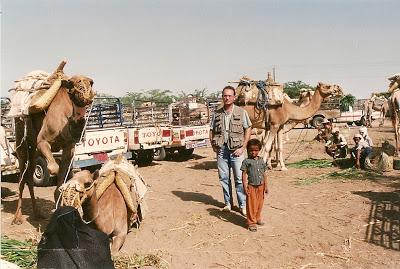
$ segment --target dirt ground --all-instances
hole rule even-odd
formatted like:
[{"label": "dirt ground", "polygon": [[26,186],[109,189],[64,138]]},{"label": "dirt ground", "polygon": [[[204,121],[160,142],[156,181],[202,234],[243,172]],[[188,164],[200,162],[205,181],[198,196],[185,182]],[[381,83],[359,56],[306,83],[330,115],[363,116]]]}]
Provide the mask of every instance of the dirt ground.
[{"label": "dirt ground", "polygon": [[[245,218],[236,210],[232,212],[222,212],[223,202],[222,190],[219,184],[214,153],[210,148],[196,149],[191,159],[177,159],[155,162],[150,166],[140,168],[140,172],[151,187],[147,195],[147,200],[150,211],[140,228],[130,233],[121,252],[128,253],[146,254],[153,253],[162,256],[169,268],[400,268],[400,171],[394,171],[369,180],[324,180],[308,184],[299,184],[299,179],[311,178],[334,171],[340,171],[338,167],[318,168],[291,168],[284,172],[275,170],[270,173],[270,193],[267,198],[263,211],[266,224],[255,233],[249,232],[245,227]],[[17,201],[11,196],[17,189],[17,183],[2,182],[2,210],[1,214],[2,232],[12,238],[23,239],[38,235],[40,230],[44,230],[47,220],[35,221],[31,216],[31,206],[26,189],[23,210],[25,222],[20,226],[10,225]],[[291,163],[309,158],[327,159],[322,143],[311,141],[316,134],[314,129],[295,129],[290,134],[290,141],[285,144],[284,156],[288,158],[285,163]],[[54,206],[53,197],[54,186],[46,188],[36,188],[36,194],[43,214],[49,217]],[[370,135],[377,144],[387,139],[393,144],[394,134],[390,126],[380,128],[376,127],[370,129]],[[350,142],[353,134],[358,131],[358,126],[350,129],[342,128]]]}]

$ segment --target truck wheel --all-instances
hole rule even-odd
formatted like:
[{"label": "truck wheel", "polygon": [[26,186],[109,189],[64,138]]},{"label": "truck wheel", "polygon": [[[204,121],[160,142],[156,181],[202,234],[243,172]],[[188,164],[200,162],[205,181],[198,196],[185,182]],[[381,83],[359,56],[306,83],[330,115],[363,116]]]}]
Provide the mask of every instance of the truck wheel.
[{"label": "truck wheel", "polygon": [[159,161],[161,161],[165,159],[166,155],[166,151],[164,147],[162,147],[154,149],[154,160]]},{"label": "truck wheel", "polygon": [[33,181],[35,186],[42,187],[48,186],[51,185],[50,175],[48,170],[47,167],[47,161],[41,156],[39,156],[36,160],[36,164],[33,176]]},{"label": "truck wheel", "polygon": [[349,126],[352,126],[353,124],[353,122],[347,122],[348,127]]},{"label": "truck wheel", "polygon": [[154,156],[154,150],[152,149],[148,150],[140,150],[137,154],[135,159],[136,163],[140,166],[148,165],[152,163]]},{"label": "truck wheel", "polygon": [[362,126],[363,125],[361,121],[355,121],[355,124],[358,126]]},{"label": "truck wheel", "polygon": [[178,149],[179,156],[180,155],[186,157],[191,156],[193,154],[194,150],[194,148],[188,149],[184,148],[186,147],[182,147]]},{"label": "truck wheel", "polygon": [[321,128],[322,127],[322,123],[324,119],[324,117],[322,116],[316,116],[312,119],[312,123],[311,123],[313,127],[317,128]]}]

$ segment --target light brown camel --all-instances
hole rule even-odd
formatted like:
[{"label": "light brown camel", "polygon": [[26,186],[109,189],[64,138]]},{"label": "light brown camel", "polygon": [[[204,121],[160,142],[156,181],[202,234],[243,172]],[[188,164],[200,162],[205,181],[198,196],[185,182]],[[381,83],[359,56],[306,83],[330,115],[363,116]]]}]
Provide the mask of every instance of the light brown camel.
[{"label": "light brown camel", "polygon": [[[61,79],[61,85],[56,95],[47,109],[41,112],[29,115],[25,117],[15,119],[16,151],[20,167],[19,188],[19,198],[16,211],[12,223],[17,224],[22,224],[22,195],[26,183],[28,186],[31,198],[34,216],[38,217],[40,216],[35,199],[33,183],[33,175],[36,164],[36,158],[38,154],[42,154],[48,162],[48,169],[51,175],[57,175],[57,189],[55,195],[55,199],[58,188],[62,183],[68,172],[74,149],[75,143],[79,141],[85,122],[84,116],[88,105],[92,103],[94,96],[94,91],[92,90],[93,80],[83,76],[74,76],[69,78],[62,72],[66,62],[63,61],[52,75],[48,79],[50,85],[57,79]],[[61,169],[54,158],[52,152],[57,152],[62,148]]]},{"label": "light brown camel", "polygon": [[83,211],[82,217],[85,222],[94,228],[107,234],[111,240],[111,250],[112,254],[116,254],[120,249],[124,243],[129,229],[134,222],[138,221],[141,214],[141,209],[139,203],[140,196],[138,192],[138,184],[133,183],[137,180],[142,180],[142,179],[136,168],[120,156],[117,160],[107,162],[101,169],[91,174],[88,170],[79,171],[66,183],[61,187],[62,193],[61,205],[66,206],[72,206]]},{"label": "light brown camel", "polygon": [[[268,105],[267,124],[265,121],[265,111],[258,109],[252,104],[239,105],[247,111],[254,127],[257,128],[263,128],[269,130],[269,134],[264,138],[263,147],[264,161],[269,160],[269,156],[274,138],[277,134],[279,163],[281,170],[287,170],[284,163],[282,153],[282,141],[283,127],[289,120],[302,121],[314,115],[314,114],[319,108],[324,98],[332,95],[336,95],[343,92],[338,85],[327,85],[322,83],[318,83],[316,90],[309,104],[304,107],[297,106],[285,100],[281,105]],[[268,163],[269,168],[272,168],[271,163]]]},{"label": "light brown camel", "polygon": [[373,101],[371,99],[367,99],[369,100],[364,101],[363,106],[363,115],[366,127],[372,127],[372,119]]},{"label": "light brown camel", "polygon": [[389,108],[390,106],[392,124],[395,131],[396,149],[396,155],[400,157],[400,73],[387,78],[391,81],[389,87],[388,91],[392,94],[391,95],[389,99]]},{"label": "light brown camel", "polygon": [[[385,118],[387,115],[389,108],[389,103],[387,99],[383,96],[378,96],[374,94],[371,98],[370,100],[372,101],[372,109],[380,112],[380,116],[381,121],[379,125],[379,126],[383,126],[384,124]],[[383,103],[380,104],[377,104],[377,100],[379,100]]]}]

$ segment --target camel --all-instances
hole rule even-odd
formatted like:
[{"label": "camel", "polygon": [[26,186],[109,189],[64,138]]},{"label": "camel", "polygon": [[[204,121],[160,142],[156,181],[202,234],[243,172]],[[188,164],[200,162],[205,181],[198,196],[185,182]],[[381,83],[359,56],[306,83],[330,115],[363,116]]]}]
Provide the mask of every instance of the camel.
[{"label": "camel", "polygon": [[396,148],[396,156],[400,156],[400,73],[399,73],[387,78],[391,81],[389,85],[389,89],[388,90],[391,94],[389,101],[389,105],[391,113],[392,126],[393,126],[395,132]]},{"label": "camel", "polygon": [[[41,153],[47,161],[50,175],[57,175],[57,188],[55,194],[55,201],[57,197],[57,191],[59,187],[68,173],[71,160],[73,155],[75,143],[79,141],[85,124],[84,118],[87,106],[91,104],[95,95],[92,89],[93,79],[79,75],[69,78],[64,74],[63,69],[66,63],[64,60],[55,71],[48,79],[50,85],[57,80],[61,80],[61,84],[54,98],[46,110],[25,117],[15,118],[16,152],[18,159],[20,172],[19,181],[19,198],[16,210],[12,224],[22,224],[22,195],[26,183],[30,193],[34,216],[41,217],[36,204],[33,185],[33,175],[35,168],[36,156]],[[54,158],[52,152],[57,152],[62,148],[61,168]]]},{"label": "camel", "polygon": [[365,125],[368,127],[372,127],[372,118],[373,102],[370,98],[363,103],[363,114]]},{"label": "camel", "polygon": [[135,167],[120,155],[116,160],[110,161],[103,165],[99,172],[97,169],[94,173],[84,170],[75,173],[73,177],[60,188],[62,190],[61,201],[61,206],[72,206],[82,211],[82,219],[88,224],[94,228],[107,234],[111,240],[111,253],[116,254],[120,249],[124,243],[128,232],[133,223],[140,221],[143,212],[140,205],[146,189],[142,178]]},{"label": "camel", "polygon": [[[277,150],[279,158],[279,164],[282,170],[287,170],[284,163],[282,153],[282,140],[283,128],[286,123],[291,120],[294,121],[302,121],[314,115],[314,114],[319,108],[324,98],[342,93],[342,89],[336,85],[329,85],[321,83],[318,83],[314,95],[312,96],[311,101],[307,106],[301,107],[295,105],[285,100],[280,104],[268,105],[267,115],[264,109],[257,109],[253,104],[239,103],[239,105],[248,112],[253,127],[266,129],[270,132],[265,137],[263,143],[263,160],[267,162],[274,138],[277,134],[278,146]],[[272,170],[272,164],[268,161],[267,166]],[[240,93],[238,93],[239,99],[241,98]],[[244,86],[239,84],[238,88]]]},{"label": "camel", "polygon": [[[374,94],[371,98],[372,105],[372,109],[376,111],[379,111],[380,113],[381,122],[380,122],[379,126],[383,126],[384,125],[385,117],[387,116],[389,108],[389,103],[387,99],[383,96],[378,96]],[[377,100],[380,100],[384,102],[380,105],[376,103]]]}]

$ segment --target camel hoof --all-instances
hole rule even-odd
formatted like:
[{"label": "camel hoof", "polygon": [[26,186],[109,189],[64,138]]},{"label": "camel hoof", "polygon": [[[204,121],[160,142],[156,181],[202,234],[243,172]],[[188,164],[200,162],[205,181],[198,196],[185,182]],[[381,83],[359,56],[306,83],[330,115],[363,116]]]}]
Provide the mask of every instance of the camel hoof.
[{"label": "camel hoof", "polygon": [[21,216],[16,217],[18,216],[15,216],[12,222],[13,225],[20,225],[24,222],[23,221]]}]

